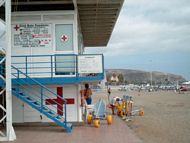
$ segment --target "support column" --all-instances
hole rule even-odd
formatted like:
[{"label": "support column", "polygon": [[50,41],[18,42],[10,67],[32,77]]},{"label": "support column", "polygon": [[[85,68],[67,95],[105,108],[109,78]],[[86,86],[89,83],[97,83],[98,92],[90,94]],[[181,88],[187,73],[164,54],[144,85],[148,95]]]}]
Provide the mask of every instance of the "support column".
[{"label": "support column", "polygon": [[11,0],[6,0],[5,5],[5,13],[6,31],[6,66],[5,64],[6,70],[6,102],[7,118],[6,123],[7,135],[7,139],[8,141],[12,141],[16,139],[16,137],[12,124],[12,96],[11,75]]}]

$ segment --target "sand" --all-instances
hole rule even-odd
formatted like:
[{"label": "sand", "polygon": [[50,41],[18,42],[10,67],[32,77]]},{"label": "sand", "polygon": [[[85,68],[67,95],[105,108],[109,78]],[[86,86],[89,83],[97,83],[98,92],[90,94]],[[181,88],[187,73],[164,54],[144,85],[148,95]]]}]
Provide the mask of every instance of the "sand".
[{"label": "sand", "polygon": [[[169,91],[149,92],[141,91],[140,93],[136,91],[127,91],[123,92],[115,90],[113,90],[111,96],[119,96],[128,95],[133,96],[134,104],[134,109],[138,109],[143,107],[145,114],[143,117],[137,116],[132,116],[132,121],[126,122],[126,123],[140,139],[145,143],[190,143],[190,92],[182,94],[177,93],[173,91]],[[107,96],[106,91],[97,91],[93,93],[93,100],[94,102],[101,98],[107,101]]]}]

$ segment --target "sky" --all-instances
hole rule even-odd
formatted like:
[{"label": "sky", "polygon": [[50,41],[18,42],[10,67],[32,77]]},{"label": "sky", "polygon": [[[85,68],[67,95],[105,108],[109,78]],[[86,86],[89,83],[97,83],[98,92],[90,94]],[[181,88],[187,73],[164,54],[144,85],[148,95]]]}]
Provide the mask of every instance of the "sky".
[{"label": "sky", "polygon": [[[85,48],[85,53],[99,53],[104,54],[105,62],[105,69],[112,68],[133,69],[149,71],[159,71],[167,73],[171,73],[181,75],[188,80],[190,80],[190,4],[189,0],[125,0],[122,10],[118,19],[107,47],[94,48],[90,47]],[[0,25],[0,37],[3,30],[1,23]],[[4,43],[2,42],[5,40],[0,40],[0,47],[2,47]]]},{"label": "sky", "polygon": [[189,0],[125,0],[124,4],[117,22],[114,29],[111,37],[107,47],[100,47],[98,48],[88,47],[85,49],[85,53],[103,53],[105,60],[105,68],[112,68],[133,69],[149,71],[160,71],[166,73],[171,73],[181,75],[188,80],[190,80],[190,4]]}]

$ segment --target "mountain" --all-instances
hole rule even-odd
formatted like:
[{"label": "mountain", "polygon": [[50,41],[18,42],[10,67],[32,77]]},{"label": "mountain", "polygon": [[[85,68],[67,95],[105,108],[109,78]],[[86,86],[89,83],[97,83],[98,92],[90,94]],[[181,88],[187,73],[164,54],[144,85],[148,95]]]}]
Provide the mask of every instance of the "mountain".
[{"label": "mountain", "polygon": [[106,73],[107,81],[110,82],[112,81],[110,80],[112,76],[118,76],[118,78],[120,81],[120,82],[140,84],[141,83],[151,83],[151,78],[152,80],[152,84],[163,84],[161,83],[167,84],[180,82],[179,83],[186,81],[186,79],[180,75],[176,75],[174,74],[161,72],[155,71],[150,72],[138,70],[124,69],[105,69]]}]

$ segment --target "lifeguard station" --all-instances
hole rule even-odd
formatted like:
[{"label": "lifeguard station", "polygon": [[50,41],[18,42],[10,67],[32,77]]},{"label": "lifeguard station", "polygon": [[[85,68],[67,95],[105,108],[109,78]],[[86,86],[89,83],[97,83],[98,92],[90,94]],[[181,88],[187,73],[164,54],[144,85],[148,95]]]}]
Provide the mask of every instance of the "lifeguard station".
[{"label": "lifeguard station", "polygon": [[0,94],[0,118],[1,126],[0,141],[10,141],[16,139],[12,123],[54,122],[63,127],[68,132],[72,132],[72,126],[71,122],[82,122],[82,114],[80,104],[80,94],[81,84],[85,82],[98,82],[104,79],[104,60],[103,55],[92,54],[90,55],[84,55],[84,47],[106,46],[109,40],[124,0],[35,0],[0,0],[0,17],[5,25],[5,30],[0,37],[5,39],[5,47],[1,50],[0,69],[1,73],[0,78],[0,85],[1,89]]}]

